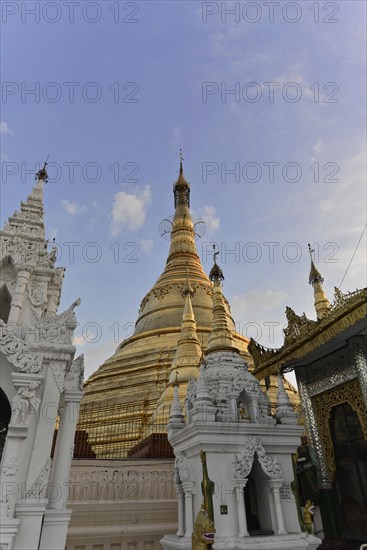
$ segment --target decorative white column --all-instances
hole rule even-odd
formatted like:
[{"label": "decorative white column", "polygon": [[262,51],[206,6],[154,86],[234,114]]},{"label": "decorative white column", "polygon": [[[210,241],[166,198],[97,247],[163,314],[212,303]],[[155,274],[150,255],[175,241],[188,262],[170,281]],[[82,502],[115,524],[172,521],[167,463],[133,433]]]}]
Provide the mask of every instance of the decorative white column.
[{"label": "decorative white column", "polygon": [[229,402],[230,414],[230,421],[235,422],[238,420],[237,417],[237,394],[230,394],[228,397]]},{"label": "decorative white column", "polygon": [[176,484],[175,487],[178,500],[178,525],[177,536],[182,537],[185,535],[185,501],[184,492],[181,484]]},{"label": "decorative white column", "polygon": [[40,498],[38,501],[33,499],[18,503],[15,508],[16,515],[20,522],[20,528],[14,542],[15,550],[21,550],[38,549],[39,542],[42,525],[47,503],[47,500]]},{"label": "decorative white column", "polygon": [[283,481],[280,479],[274,479],[269,482],[271,487],[274,499],[275,512],[277,521],[277,529],[278,527],[277,534],[279,535],[283,534],[287,534],[284,523],[283,513],[280,496],[280,489],[282,485]]},{"label": "decorative white column", "polygon": [[49,499],[49,509],[61,509],[65,508],[68,496],[68,486],[71,464],[73,456],[75,432],[77,420],[79,414],[80,402],[85,392],[79,391],[66,391],[64,398],[65,400],[59,427],[57,438],[54,460],[55,463]]},{"label": "decorative white column", "polygon": [[185,496],[185,537],[191,537],[193,530],[194,523],[193,518],[193,497],[195,492],[194,483],[192,482],[185,482],[182,484]]},{"label": "decorative white column", "polygon": [[253,398],[251,398],[249,404],[249,415],[251,419],[252,422],[258,422],[259,412],[259,408],[257,399]]},{"label": "decorative white column", "polygon": [[241,479],[243,480],[236,479],[234,482],[236,500],[236,504],[238,519],[238,537],[242,538],[249,536],[247,525],[246,510],[245,506],[244,493],[244,489],[247,484],[248,479]]},{"label": "decorative white column", "polygon": [[30,272],[22,270],[18,274],[16,283],[16,287],[12,297],[11,307],[8,319],[8,324],[17,323],[19,316],[19,314],[22,308],[24,299],[25,291],[27,284],[30,278]]},{"label": "decorative white column", "polygon": [[59,427],[54,457],[54,466],[52,484],[50,485],[49,506],[45,513],[40,543],[39,550],[64,550],[66,541],[67,531],[71,515],[71,510],[66,509],[68,495],[70,471],[74,448],[75,431],[79,413],[80,402],[84,394],[83,387],[84,359],[82,355],[71,363],[70,369],[66,375],[64,385],[64,404]]}]

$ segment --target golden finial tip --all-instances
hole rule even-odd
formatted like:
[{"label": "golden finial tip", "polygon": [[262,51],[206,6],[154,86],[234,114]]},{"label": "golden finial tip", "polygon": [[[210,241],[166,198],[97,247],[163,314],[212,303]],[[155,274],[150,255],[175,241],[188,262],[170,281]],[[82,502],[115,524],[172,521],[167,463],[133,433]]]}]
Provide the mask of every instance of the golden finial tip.
[{"label": "golden finial tip", "polygon": [[176,370],[175,379],[173,383],[173,387],[179,387],[178,376],[178,370]]}]

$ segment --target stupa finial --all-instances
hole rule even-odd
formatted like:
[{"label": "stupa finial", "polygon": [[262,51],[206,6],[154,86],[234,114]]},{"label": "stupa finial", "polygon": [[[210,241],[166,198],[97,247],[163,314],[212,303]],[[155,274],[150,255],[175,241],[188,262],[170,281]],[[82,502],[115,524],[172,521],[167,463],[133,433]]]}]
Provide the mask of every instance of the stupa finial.
[{"label": "stupa finial", "polygon": [[317,269],[314,262],[313,254],[315,251],[315,249],[312,249],[310,243],[308,243],[308,247],[311,260],[311,267],[309,277],[309,284],[314,285],[314,283],[323,283],[324,279],[320,273]]},{"label": "stupa finial", "polygon": [[331,307],[330,303],[327,298],[322,285],[324,279],[316,267],[314,261],[313,252],[314,254],[315,250],[311,248],[310,244],[307,245],[309,250],[311,261],[311,267],[309,277],[309,284],[313,286],[314,290],[314,296],[315,300],[314,302],[317,318],[318,320],[325,316],[325,314],[329,311]]},{"label": "stupa finial", "polygon": [[216,282],[216,281],[220,282],[224,280],[224,276],[223,272],[219,266],[218,265],[216,260],[217,256],[221,253],[218,251],[216,251],[216,246],[217,245],[213,244],[213,260],[214,264],[209,274],[209,278],[212,282]]},{"label": "stupa finial", "polygon": [[206,355],[215,351],[226,351],[239,352],[234,346],[233,338],[229,328],[224,297],[222,292],[221,283],[224,279],[223,273],[216,261],[216,257],[220,253],[216,251],[215,245],[212,246],[214,251],[213,255],[214,263],[209,275],[209,279],[213,282],[213,312],[211,333],[210,333]]},{"label": "stupa finial", "polygon": [[180,176],[183,175],[183,162],[184,158],[183,155],[182,148],[180,148],[180,168],[179,172]]}]

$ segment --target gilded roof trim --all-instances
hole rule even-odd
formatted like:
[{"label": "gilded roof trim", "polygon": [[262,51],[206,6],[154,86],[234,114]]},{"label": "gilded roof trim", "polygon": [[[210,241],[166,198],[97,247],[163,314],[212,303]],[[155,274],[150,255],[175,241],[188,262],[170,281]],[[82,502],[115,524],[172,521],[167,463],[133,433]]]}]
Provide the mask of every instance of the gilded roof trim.
[{"label": "gilded roof trim", "polygon": [[340,290],[335,288],[334,301],[329,313],[317,322],[306,318],[305,313],[301,316],[296,315],[291,308],[287,308],[288,327],[284,329],[285,337],[285,344],[279,349],[264,348],[251,338],[248,349],[252,356],[255,364],[254,375],[259,379],[278,373],[287,364],[294,360],[302,358],[328,342],[339,334],[367,316],[367,289],[358,290],[352,293],[342,294]]}]

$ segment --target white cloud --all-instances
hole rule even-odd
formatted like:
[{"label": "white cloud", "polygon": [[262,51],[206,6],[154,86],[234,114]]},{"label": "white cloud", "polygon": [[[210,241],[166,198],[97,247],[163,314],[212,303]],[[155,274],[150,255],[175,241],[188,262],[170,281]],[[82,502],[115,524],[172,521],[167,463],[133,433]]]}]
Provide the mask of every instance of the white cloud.
[{"label": "white cloud", "polygon": [[313,151],[318,152],[320,152],[322,150],[323,146],[323,144],[321,140],[319,138],[316,143],[313,147]]},{"label": "white cloud", "polygon": [[209,205],[204,205],[198,209],[197,213],[199,218],[205,222],[207,231],[209,234],[212,233],[220,228],[220,219],[214,207]]},{"label": "white cloud", "polygon": [[282,290],[276,290],[278,291],[269,290],[263,291],[254,289],[246,292],[242,296],[235,295],[232,300],[232,309],[235,316],[248,318],[248,314],[256,311],[256,314],[260,314],[268,312],[282,303],[288,295]]},{"label": "white cloud", "polygon": [[69,201],[70,200],[63,200],[62,203],[62,205],[64,209],[67,213],[71,215],[75,215],[77,212],[77,204]]},{"label": "white cloud", "polygon": [[154,243],[155,242],[151,239],[140,239],[139,241],[139,245],[142,250],[148,255],[151,251],[153,247]]},{"label": "white cloud", "polygon": [[78,346],[84,346],[86,343],[85,338],[81,335],[77,336],[75,336],[73,340],[73,345]]},{"label": "white cloud", "polygon": [[173,143],[176,145],[181,144],[182,138],[182,136],[181,131],[179,127],[175,127],[173,131]]},{"label": "white cloud", "polygon": [[0,121],[0,134],[3,135],[7,134],[9,135],[13,135],[14,132],[13,131],[8,125],[8,123],[4,121]]},{"label": "white cloud", "polygon": [[241,295],[235,295],[231,301],[232,314],[236,324],[236,328],[239,333],[248,338],[252,337],[263,345],[274,348],[279,347],[283,344],[283,329],[285,322],[285,317],[284,313],[287,294],[281,290],[269,290],[263,291],[256,289],[248,291]]},{"label": "white cloud", "polygon": [[83,213],[87,211],[87,207],[84,205],[77,205],[77,203],[69,201],[70,200],[64,199],[66,200],[62,200],[62,205],[65,211],[69,214],[73,216],[77,214],[78,213]]},{"label": "white cloud", "polygon": [[72,215],[75,215],[77,212],[77,204],[75,203],[73,203],[67,200],[63,200],[62,203],[64,210],[68,213]]},{"label": "white cloud", "polygon": [[145,221],[147,208],[151,202],[151,191],[149,186],[146,186],[142,191],[138,191],[135,193],[120,192],[115,195],[111,213],[111,234],[115,237],[121,232],[126,229],[131,230],[135,230],[141,227]]}]

